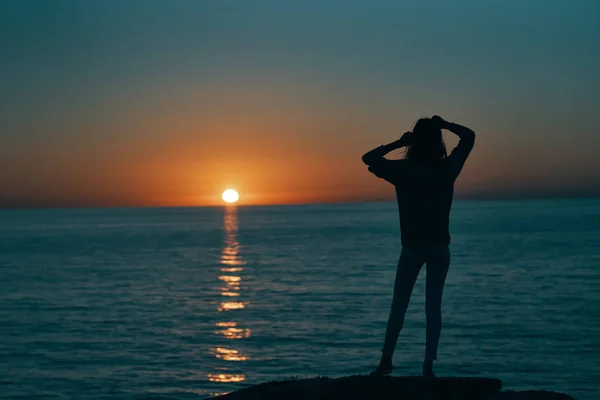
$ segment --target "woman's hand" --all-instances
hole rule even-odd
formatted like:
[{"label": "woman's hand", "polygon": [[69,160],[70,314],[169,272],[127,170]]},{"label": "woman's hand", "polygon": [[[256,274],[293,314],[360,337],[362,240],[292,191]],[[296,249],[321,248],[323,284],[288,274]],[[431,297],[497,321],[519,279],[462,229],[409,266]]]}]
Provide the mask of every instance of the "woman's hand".
[{"label": "woman's hand", "polygon": [[431,119],[433,123],[439,127],[442,130],[447,123],[443,118],[438,115],[434,115]]},{"label": "woman's hand", "polygon": [[410,132],[405,132],[400,139],[395,142],[397,144],[397,148],[408,146],[411,142],[413,134],[413,132],[408,131]]}]

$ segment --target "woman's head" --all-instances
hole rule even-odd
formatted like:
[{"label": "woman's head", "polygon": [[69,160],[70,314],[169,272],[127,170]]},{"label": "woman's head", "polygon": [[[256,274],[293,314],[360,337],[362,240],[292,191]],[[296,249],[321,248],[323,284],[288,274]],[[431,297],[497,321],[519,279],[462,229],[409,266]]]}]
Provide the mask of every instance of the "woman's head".
[{"label": "woman's head", "polygon": [[444,143],[440,126],[435,121],[430,118],[423,118],[418,120],[413,129],[410,142],[405,153],[405,158],[413,160],[432,161],[432,162],[444,159],[447,155],[445,143]]}]

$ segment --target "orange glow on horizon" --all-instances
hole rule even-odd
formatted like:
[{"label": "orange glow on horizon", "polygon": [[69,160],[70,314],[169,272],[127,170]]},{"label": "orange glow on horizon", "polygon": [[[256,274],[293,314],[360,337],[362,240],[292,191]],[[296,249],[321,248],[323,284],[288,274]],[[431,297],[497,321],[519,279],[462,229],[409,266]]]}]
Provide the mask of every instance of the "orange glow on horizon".
[{"label": "orange glow on horizon", "polygon": [[[163,108],[159,107],[107,115],[100,124],[86,119],[57,121],[48,134],[70,131],[90,133],[62,146],[46,146],[45,142],[37,143],[28,150],[27,157],[11,156],[7,175],[0,183],[0,201],[25,207],[46,206],[104,207],[135,206],[225,206],[222,197],[224,189],[233,188],[241,195],[233,208],[256,205],[301,204],[377,201],[394,201],[394,187],[369,173],[360,158],[365,151],[395,139],[395,132],[408,131],[418,116],[417,109],[388,109],[389,102],[382,99],[383,108],[375,105],[349,109],[341,99],[323,98],[321,88],[302,85],[256,87],[251,81],[229,86],[222,81],[210,88],[189,86],[168,89],[175,103]],[[485,126],[470,126],[476,130],[486,127],[486,141],[481,141],[469,159],[457,183],[457,196],[551,190],[582,186],[595,178],[588,158],[575,159],[550,152],[538,152],[536,164],[544,168],[530,168],[526,147],[508,149],[503,142],[504,129]],[[107,132],[129,132],[110,141],[100,140]],[[268,93],[268,103],[257,105],[257,93]],[[456,137],[445,135],[449,152],[456,145]],[[224,96],[232,102],[210,102],[213,95]],[[252,104],[258,106],[249,113],[247,106]],[[207,104],[200,112],[196,104]],[[401,157],[400,151],[390,158]]]}]

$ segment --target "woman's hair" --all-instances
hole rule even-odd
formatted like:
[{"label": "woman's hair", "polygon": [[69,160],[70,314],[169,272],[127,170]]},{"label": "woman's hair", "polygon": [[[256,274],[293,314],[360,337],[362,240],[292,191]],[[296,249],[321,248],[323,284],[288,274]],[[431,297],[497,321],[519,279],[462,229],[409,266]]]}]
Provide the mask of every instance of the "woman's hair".
[{"label": "woman's hair", "polygon": [[446,146],[443,140],[441,129],[436,122],[429,118],[422,118],[417,121],[413,129],[409,145],[407,146],[404,158],[414,160],[420,160],[430,162],[436,162],[442,160],[447,157]]}]

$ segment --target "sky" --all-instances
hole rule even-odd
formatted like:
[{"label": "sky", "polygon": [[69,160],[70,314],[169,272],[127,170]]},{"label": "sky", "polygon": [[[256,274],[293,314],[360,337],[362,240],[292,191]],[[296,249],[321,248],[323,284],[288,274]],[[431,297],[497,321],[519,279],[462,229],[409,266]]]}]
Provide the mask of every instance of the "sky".
[{"label": "sky", "polygon": [[[363,152],[401,137],[421,117],[435,115],[468,126],[478,134],[475,148],[456,184],[456,198],[595,196],[600,195],[600,111],[600,3],[596,0],[489,0],[405,0],[297,0],[248,1],[118,0],[7,0],[0,2],[0,207],[188,206],[221,204],[220,194],[229,187],[240,191],[240,204],[271,204],[393,200],[394,187],[370,174],[360,160]],[[449,148],[457,144],[454,135],[444,133]]]}]

